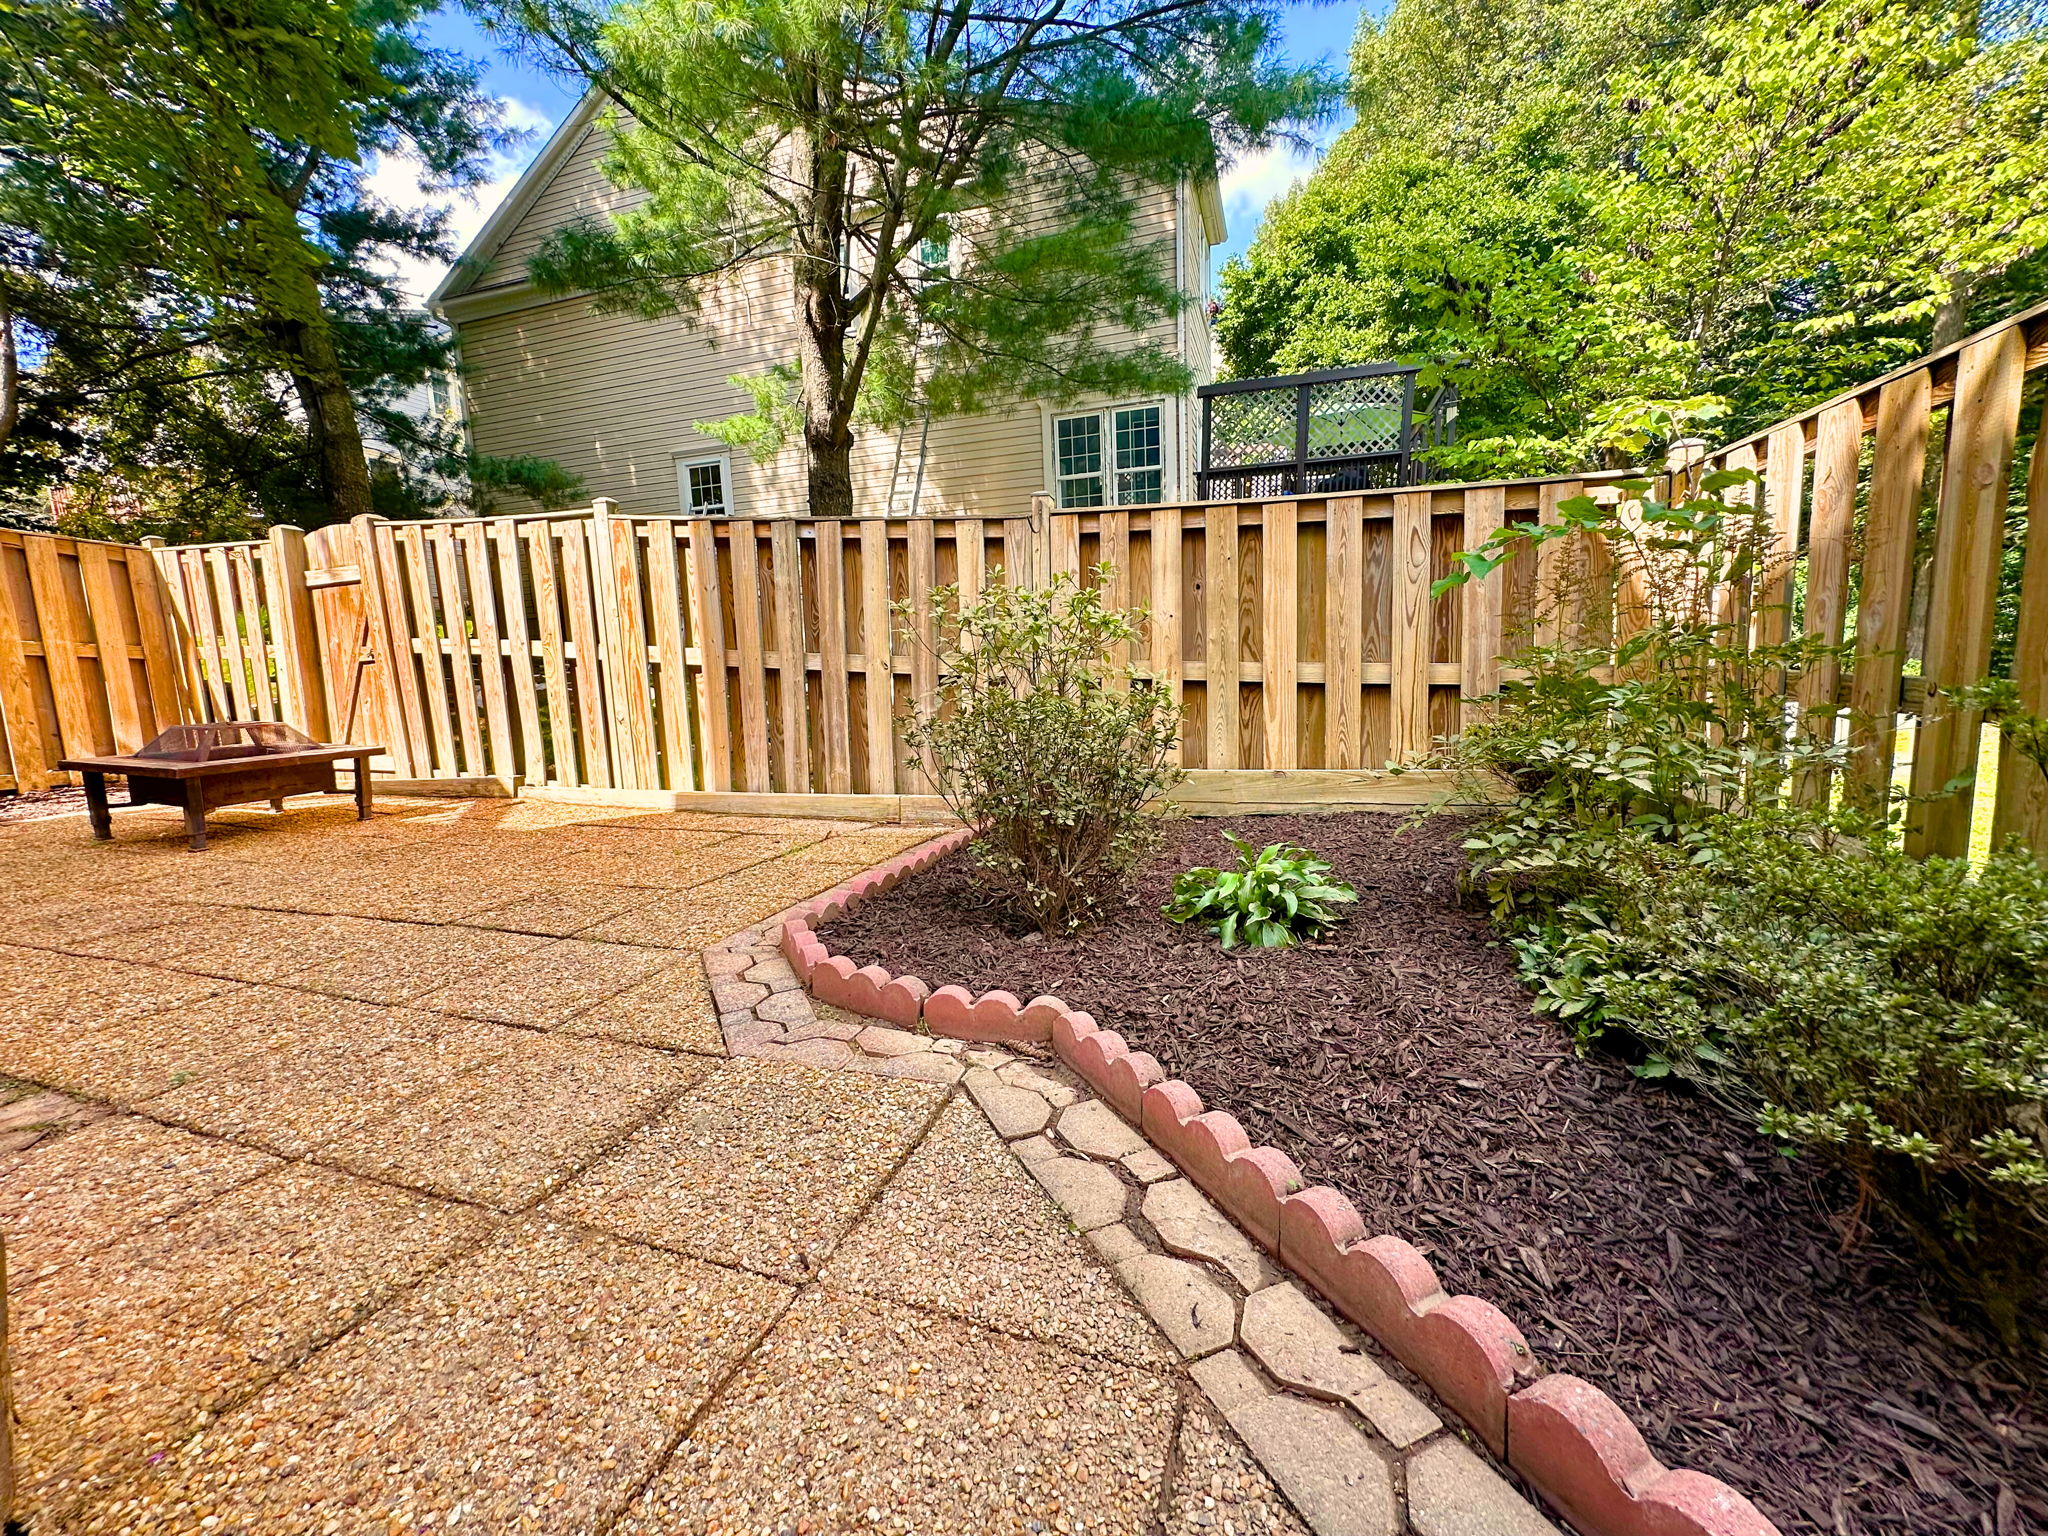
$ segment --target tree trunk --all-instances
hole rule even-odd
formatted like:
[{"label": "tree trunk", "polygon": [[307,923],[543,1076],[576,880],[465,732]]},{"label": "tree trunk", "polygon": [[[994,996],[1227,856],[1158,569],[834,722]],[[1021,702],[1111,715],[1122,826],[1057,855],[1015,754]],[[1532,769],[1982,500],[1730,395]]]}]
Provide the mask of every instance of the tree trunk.
[{"label": "tree trunk", "polygon": [[0,301],[0,444],[4,444],[10,437],[17,423],[19,412],[19,369],[13,316],[11,310],[4,301]]},{"label": "tree trunk", "polygon": [[[860,381],[849,377],[847,339],[853,318],[847,292],[849,274],[842,269],[849,256],[846,199],[846,157],[825,134],[814,132],[791,146],[794,169],[805,191],[793,236],[792,270],[798,319],[799,402],[806,456],[808,513],[814,517],[850,517],[856,513],[851,469],[853,404]],[[822,69],[810,73],[809,105],[814,122],[828,119],[840,82]]]},{"label": "tree trunk", "polygon": [[1949,288],[1936,313],[1929,350],[1938,351],[1959,341],[1964,335],[1971,303],[1981,278],[1975,273],[1958,273],[1951,279]]},{"label": "tree trunk", "polygon": [[292,362],[292,376],[318,463],[321,486],[331,522],[342,523],[373,512],[370,480],[354,402],[324,318],[318,320],[285,322],[281,327]]}]

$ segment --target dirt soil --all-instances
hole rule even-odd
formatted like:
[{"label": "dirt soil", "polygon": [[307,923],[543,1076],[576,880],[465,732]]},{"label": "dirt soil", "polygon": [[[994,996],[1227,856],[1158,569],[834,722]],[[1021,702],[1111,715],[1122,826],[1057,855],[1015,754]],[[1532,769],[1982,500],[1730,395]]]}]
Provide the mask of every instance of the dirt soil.
[{"label": "dirt soil", "polygon": [[[1791,1536],[2048,1534],[2048,1362],[2017,1360],[1937,1304],[1882,1235],[1842,1242],[1852,1193],[1680,1088],[1641,1082],[1613,1060],[1576,1056],[1558,1027],[1538,1017],[1484,914],[1458,905],[1459,824],[1442,818],[1403,834],[1395,817],[1365,814],[1178,822],[1120,918],[1077,939],[1047,940],[993,919],[970,882],[966,855],[949,858],[824,931],[831,950],[942,984],[1060,996],[1156,1056],[1168,1071],[1357,1203],[1369,1230],[1396,1233],[1428,1254],[1447,1286],[1492,1300],[1525,1329],[1543,1367],[1598,1383],[1632,1415],[1661,1460],[1715,1474],[1749,1495]],[[1355,913],[1325,944],[1235,956],[1158,915],[1178,869],[1230,860],[1226,829],[1256,842],[1303,841],[1361,892]]]}]

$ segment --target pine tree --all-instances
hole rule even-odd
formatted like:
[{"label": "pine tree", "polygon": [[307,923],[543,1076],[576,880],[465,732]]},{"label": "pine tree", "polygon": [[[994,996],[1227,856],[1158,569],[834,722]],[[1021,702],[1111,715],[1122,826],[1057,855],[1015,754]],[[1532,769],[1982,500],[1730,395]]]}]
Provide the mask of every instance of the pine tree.
[{"label": "pine tree", "polygon": [[[1165,351],[1110,336],[1173,316],[1185,301],[1155,252],[1131,240],[1136,191],[1216,171],[1220,161],[1317,119],[1335,100],[1330,77],[1276,62],[1269,0],[996,0],[938,5],[912,0],[637,0],[611,11],[582,0],[481,0],[485,13],[558,65],[582,74],[611,102],[608,177],[645,198],[607,220],[561,230],[530,268],[544,291],[593,293],[600,304],[652,314],[693,312],[715,284],[759,263],[784,264],[798,327],[797,354],[750,382],[759,408],[719,425],[721,436],[765,454],[801,435],[813,515],[854,513],[851,455],[857,421],[889,425],[917,412],[971,412],[1000,400],[1186,388],[1188,369]],[[1026,216],[1025,196],[1051,216]]]}]

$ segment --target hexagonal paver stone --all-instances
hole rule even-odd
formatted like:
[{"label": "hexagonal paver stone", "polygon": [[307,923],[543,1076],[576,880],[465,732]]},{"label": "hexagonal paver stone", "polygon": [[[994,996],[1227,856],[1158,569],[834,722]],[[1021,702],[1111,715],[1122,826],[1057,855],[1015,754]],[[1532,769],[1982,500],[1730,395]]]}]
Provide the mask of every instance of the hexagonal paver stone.
[{"label": "hexagonal paver stone", "polygon": [[841,1038],[852,1039],[866,1053],[879,1056],[897,1056],[928,1051],[933,1043],[929,1038],[916,1033],[887,1026],[869,1025]]},{"label": "hexagonal paver stone", "polygon": [[1142,1213],[1170,1252],[1214,1263],[1232,1276],[1248,1293],[1272,1284],[1279,1276],[1244,1233],[1210,1203],[1187,1179],[1178,1179],[1150,1186],[1144,1196]]},{"label": "hexagonal paver stone", "polygon": [[1078,1100],[1079,1094],[1070,1084],[1061,1081],[1044,1070],[1026,1062],[1019,1061],[1000,1067],[999,1074],[1005,1082],[1013,1086],[1028,1088],[1043,1097],[1056,1109],[1071,1105]]},{"label": "hexagonal paver stone", "polygon": [[1067,1157],[1055,1157],[1026,1162],[1027,1167],[1080,1229],[1084,1232],[1122,1220],[1127,1192],[1119,1179],[1106,1167]]},{"label": "hexagonal paver stone", "polygon": [[957,1082],[964,1071],[959,1062],[947,1055],[933,1051],[921,1051],[897,1056],[869,1057],[855,1063],[860,1069],[881,1076],[948,1084]]},{"label": "hexagonal paver stone", "polygon": [[1147,1312],[1185,1358],[1193,1359],[1232,1343],[1237,1308],[1227,1291],[1199,1267],[1182,1260],[1148,1253],[1119,1262],[1116,1269]]},{"label": "hexagonal paver stone", "polygon": [[1269,1392],[1235,1350],[1217,1353],[1189,1368],[1192,1375],[1318,1536],[1396,1536],[1403,1526],[1389,1465],[1340,1408]]},{"label": "hexagonal paver stone", "polygon": [[1241,1326],[1242,1342],[1279,1382],[1311,1395],[1352,1404],[1394,1447],[1405,1448],[1441,1428],[1441,1421],[1429,1408],[1359,1350],[1338,1325],[1293,1283],[1270,1286],[1246,1299]]},{"label": "hexagonal paver stone", "polygon": [[1121,1159],[1125,1168],[1142,1183],[1149,1184],[1156,1183],[1176,1176],[1178,1170],[1172,1162],[1151,1147],[1146,1147]]},{"label": "hexagonal paver stone", "polygon": [[1039,1094],[1006,1084],[993,1072],[982,1068],[973,1068],[966,1073],[962,1082],[1002,1138],[1009,1140],[1036,1135],[1044,1130],[1050,1118],[1052,1108]]},{"label": "hexagonal paver stone", "polygon": [[1098,1100],[1090,1100],[1072,1105],[1061,1113],[1057,1126],[1060,1137],[1080,1151],[1092,1157],[1108,1160],[1119,1159],[1148,1148],[1144,1138],[1127,1124],[1106,1104]]},{"label": "hexagonal paver stone", "polygon": [[1537,1512],[1518,1492],[1460,1441],[1446,1437],[1413,1456],[1406,1465],[1410,1519],[1417,1536],[1558,1536],[1558,1528]]}]

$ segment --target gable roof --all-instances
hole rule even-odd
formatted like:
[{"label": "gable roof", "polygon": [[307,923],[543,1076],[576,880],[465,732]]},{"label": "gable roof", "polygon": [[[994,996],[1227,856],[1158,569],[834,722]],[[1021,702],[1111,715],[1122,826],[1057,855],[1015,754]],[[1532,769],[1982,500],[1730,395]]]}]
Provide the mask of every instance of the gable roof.
[{"label": "gable roof", "polygon": [[500,247],[581,142],[605,101],[596,89],[588,91],[555,129],[550,137],[429,296],[427,306],[438,312],[444,302],[467,293],[488,269]]},{"label": "gable roof", "polygon": [[[468,294],[489,271],[500,249],[579,146],[607,100],[599,90],[588,90],[558,126],[426,300],[428,309],[441,315],[444,304]],[[1214,171],[1193,180],[1194,201],[1210,246],[1221,244],[1226,236],[1223,205]]]}]

